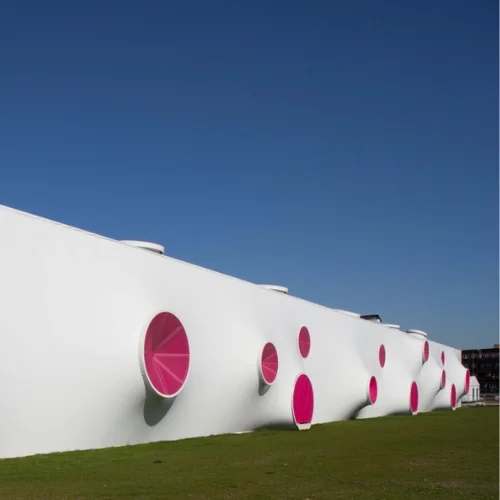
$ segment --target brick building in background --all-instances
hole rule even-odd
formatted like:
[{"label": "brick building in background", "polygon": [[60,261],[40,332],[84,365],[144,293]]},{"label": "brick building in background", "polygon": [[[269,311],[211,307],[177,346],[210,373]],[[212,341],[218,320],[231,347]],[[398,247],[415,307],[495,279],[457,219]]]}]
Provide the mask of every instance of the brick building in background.
[{"label": "brick building in background", "polygon": [[499,394],[499,344],[495,344],[493,348],[462,350],[462,362],[464,366],[470,370],[471,375],[476,376],[480,384],[482,395],[495,394]]}]

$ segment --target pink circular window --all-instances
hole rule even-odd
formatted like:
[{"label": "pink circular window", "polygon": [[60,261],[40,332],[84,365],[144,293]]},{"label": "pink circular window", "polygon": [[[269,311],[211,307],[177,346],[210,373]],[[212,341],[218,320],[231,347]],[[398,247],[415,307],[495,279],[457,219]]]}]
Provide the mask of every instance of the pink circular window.
[{"label": "pink circular window", "polygon": [[379,361],[380,367],[384,368],[386,361],[386,350],[384,345],[382,343],[379,348]]},{"label": "pink circular window", "polygon": [[173,397],[181,391],[187,379],[190,361],[190,352],[187,334],[182,324],[176,316],[170,313],[162,312],[155,316],[151,322],[146,332],[143,350],[145,374],[152,388],[162,397]]},{"label": "pink circular window", "polygon": [[377,380],[373,375],[370,379],[369,384],[369,398],[370,402],[372,405],[376,403],[378,395],[378,387]]},{"label": "pink circular window", "polygon": [[278,370],[278,356],[276,348],[273,343],[269,342],[265,344],[265,345],[262,351],[261,360],[261,369],[262,377],[265,383],[269,385],[273,384],[277,376]]},{"label": "pink circular window", "polygon": [[445,354],[443,350],[441,353],[441,361],[444,366],[445,363]]},{"label": "pink circular window", "polygon": [[451,385],[450,400],[450,404],[452,409],[454,409],[456,408],[457,400],[456,388],[454,384]]},{"label": "pink circular window", "polygon": [[306,425],[311,424],[314,410],[314,396],[312,384],[308,376],[302,373],[296,380],[293,390],[293,399],[292,406],[294,422],[298,425]]},{"label": "pink circular window", "polygon": [[447,371],[443,370],[441,376],[441,388],[444,389],[446,385],[446,372]]},{"label": "pink circular window", "polygon": [[423,361],[426,362],[428,361],[429,357],[430,350],[429,346],[429,342],[427,340],[424,342],[423,351]]},{"label": "pink circular window", "polygon": [[304,326],[300,329],[298,342],[299,344],[299,349],[300,353],[303,358],[307,358],[310,352],[310,348],[311,344],[310,334],[308,328]]},{"label": "pink circular window", "polygon": [[416,383],[417,382],[412,382],[410,392],[410,409],[412,414],[416,414],[418,412],[419,394],[418,387]]},{"label": "pink circular window", "polygon": [[465,393],[468,393],[470,388],[470,372],[467,368],[465,376]]}]

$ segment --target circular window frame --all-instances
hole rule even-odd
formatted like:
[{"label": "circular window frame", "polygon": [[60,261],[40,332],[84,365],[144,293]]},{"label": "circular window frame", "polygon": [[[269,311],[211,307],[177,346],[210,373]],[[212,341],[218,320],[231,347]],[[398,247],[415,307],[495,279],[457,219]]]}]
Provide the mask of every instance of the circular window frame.
[{"label": "circular window frame", "polygon": [[[157,396],[163,399],[172,399],[179,395],[185,387],[190,375],[191,365],[191,347],[189,341],[189,336],[183,323],[176,314],[170,312],[165,310],[161,310],[153,314],[151,319],[144,328],[139,343],[139,360],[140,368],[143,378],[148,389]],[[188,363],[185,376],[179,388],[174,392],[169,393],[159,390],[153,380],[151,379],[148,368],[148,363],[146,359],[147,353],[146,343],[153,323],[158,317],[163,315],[172,317],[174,321],[178,323],[177,329],[180,325],[186,338]]]}]

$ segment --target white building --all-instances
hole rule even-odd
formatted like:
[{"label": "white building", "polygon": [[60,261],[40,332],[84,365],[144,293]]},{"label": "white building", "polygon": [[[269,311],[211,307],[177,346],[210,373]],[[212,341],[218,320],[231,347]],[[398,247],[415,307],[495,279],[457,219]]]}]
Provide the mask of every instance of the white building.
[{"label": "white building", "polygon": [[119,242],[12,209],[0,206],[0,339],[0,392],[3,401],[0,416],[0,458],[68,450],[98,448],[252,430],[270,426],[307,429],[311,424],[404,413],[409,415],[440,408],[455,409],[469,389],[469,372],[461,365],[461,351],[435,342],[422,330],[401,331],[398,326],[365,320],[358,315],[330,309],[290,295],[285,287],[260,286],[167,257],[162,246],[131,241]]},{"label": "white building", "polygon": [[479,401],[481,396],[480,391],[480,384],[478,380],[475,376],[471,376],[470,378],[470,382],[469,391],[463,396],[462,401],[463,402],[472,403],[470,402],[475,402]]}]

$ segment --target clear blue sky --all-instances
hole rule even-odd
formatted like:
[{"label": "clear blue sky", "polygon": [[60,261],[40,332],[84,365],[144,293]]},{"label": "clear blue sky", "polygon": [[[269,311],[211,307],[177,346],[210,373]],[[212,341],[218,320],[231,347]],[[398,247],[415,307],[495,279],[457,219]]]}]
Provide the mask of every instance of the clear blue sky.
[{"label": "clear blue sky", "polygon": [[164,244],[169,255],[254,282],[287,285],[292,294],[329,306],[382,315],[385,321],[427,330],[431,338],[460,348],[489,346],[498,341],[498,2],[492,0],[358,1],[126,1],[44,2],[2,1],[0,16],[0,203],[119,239],[144,239]]}]

